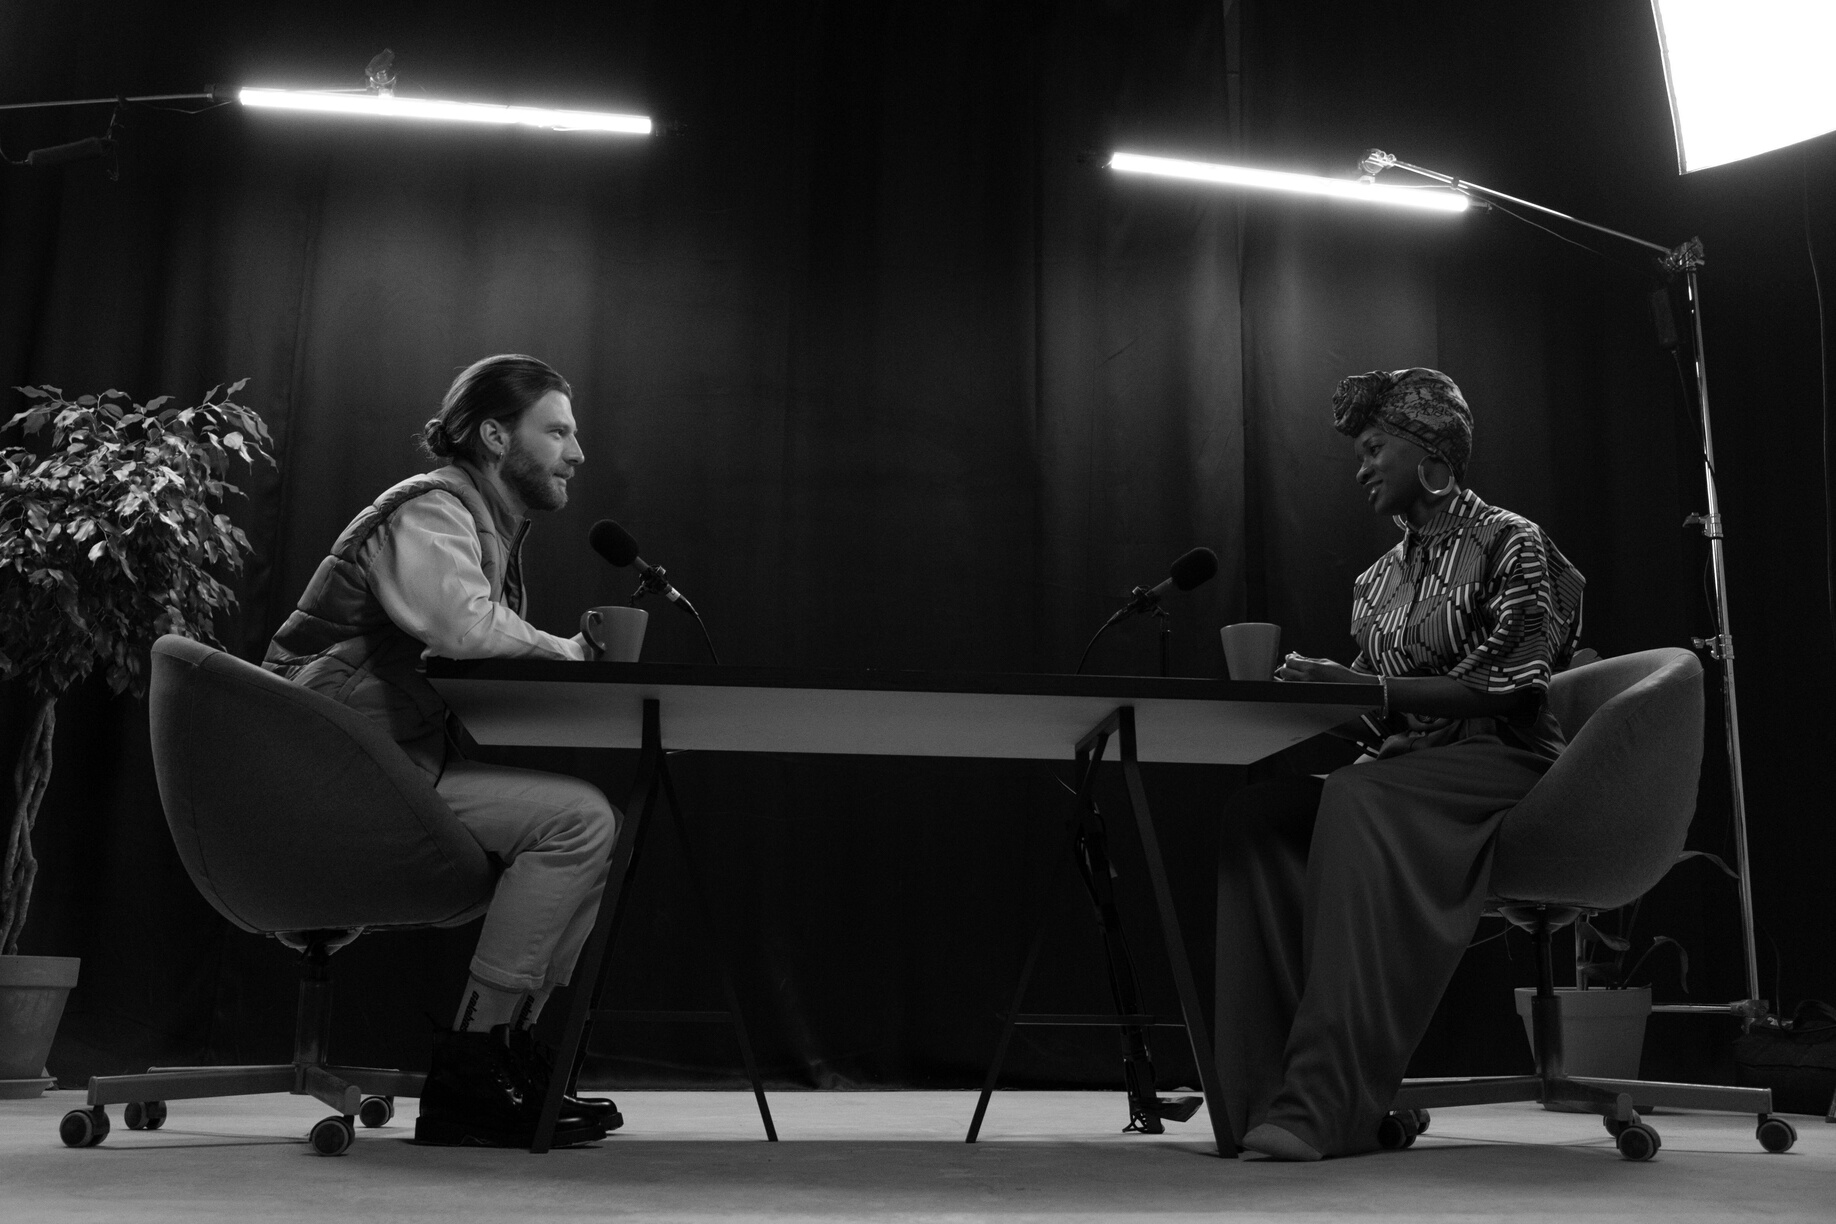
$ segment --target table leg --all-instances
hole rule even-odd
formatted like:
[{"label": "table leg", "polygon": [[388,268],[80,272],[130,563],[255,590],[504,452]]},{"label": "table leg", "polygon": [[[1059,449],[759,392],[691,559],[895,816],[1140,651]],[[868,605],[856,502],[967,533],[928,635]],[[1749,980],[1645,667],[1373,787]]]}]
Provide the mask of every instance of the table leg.
[{"label": "table leg", "polygon": [[746,1072],[751,1083],[768,1141],[777,1142],[778,1138],[734,985],[726,947],[714,921],[708,893],[703,883],[682,807],[677,798],[665,761],[660,766],[664,791],[684,858],[685,867],[704,928],[704,936],[713,950],[719,973],[723,995]]},{"label": "table leg", "polygon": [[660,736],[660,703],[652,698],[643,702],[643,739],[636,779],[624,816],[624,825],[614,847],[607,879],[593,930],[574,969],[571,997],[548,1088],[530,1150],[534,1154],[546,1153],[551,1147],[564,1097],[575,1081],[589,1040],[593,1015],[599,1010],[609,958],[651,813],[662,796],[663,755]]},{"label": "table leg", "polygon": [[[1039,918],[1009,1007],[1004,1015],[1001,1033],[985,1079],[965,1142],[976,1142],[1012,1036],[1036,964],[1049,928],[1051,909],[1058,892],[1059,870],[1049,864],[1039,889]],[[1077,746],[1075,757],[1078,784],[1071,823],[1074,829],[1089,801],[1089,794],[1108,736],[1106,730],[1099,738],[1089,739]]]},{"label": "table leg", "polygon": [[1199,1004],[1199,997],[1148,804],[1137,755],[1136,732],[1133,707],[1120,709],[1120,758],[1159,913],[1161,929],[1182,1012],[1182,1017],[1199,1076],[1220,1157],[1234,1157],[1239,1150],[1232,1136],[1211,1040]]}]

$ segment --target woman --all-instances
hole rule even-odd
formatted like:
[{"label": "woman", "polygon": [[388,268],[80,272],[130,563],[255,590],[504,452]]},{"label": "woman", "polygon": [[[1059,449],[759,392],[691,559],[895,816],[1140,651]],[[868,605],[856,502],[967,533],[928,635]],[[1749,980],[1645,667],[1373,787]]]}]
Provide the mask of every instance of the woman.
[{"label": "woman", "polygon": [[1333,398],[1334,428],[1354,439],[1358,480],[1375,513],[1393,516],[1404,538],[1355,582],[1351,630],[1360,650],[1351,666],[1289,654],[1276,677],[1283,681],[1383,683],[1382,741],[1374,755],[1320,779],[1301,776],[1246,788],[1227,814],[1220,857],[1218,1060],[1234,1128],[1248,1150],[1278,1159],[1307,1160],[1371,1150],[1405,1069],[1478,922],[1489,876],[1492,839],[1500,818],[1536,783],[1563,747],[1562,734],[1543,701],[1550,675],[1568,664],[1579,629],[1583,579],[1535,523],[1488,505],[1462,485],[1472,440],[1471,413],[1453,380],[1435,370],[1413,368],[1347,377]]}]

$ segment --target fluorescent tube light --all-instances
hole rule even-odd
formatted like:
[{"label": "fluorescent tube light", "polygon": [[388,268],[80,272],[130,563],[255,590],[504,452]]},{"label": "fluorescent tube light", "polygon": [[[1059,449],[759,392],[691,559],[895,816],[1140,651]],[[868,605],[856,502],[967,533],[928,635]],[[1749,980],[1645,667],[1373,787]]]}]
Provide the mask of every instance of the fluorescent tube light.
[{"label": "fluorescent tube light", "polygon": [[1465,211],[1471,202],[1462,194],[1436,188],[1416,189],[1349,180],[1118,152],[1113,154],[1108,166],[1115,170],[1232,185],[1293,192],[1445,212]]},{"label": "fluorescent tube light", "polygon": [[1836,3],[1820,0],[1652,0],[1677,144],[1680,172],[1687,173],[1749,157],[1836,130],[1836,89],[1832,88],[1829,58],[1836,43]]},{"label": "fluorescent tube light", "polygon": [[244,88],[237,95],[244,106],[340,114],[539,127],[563,131],[589,131],[645,135],[652,133],[652,122],[648,116],[637,115],[439,101],[369,93],[342,93]]}]

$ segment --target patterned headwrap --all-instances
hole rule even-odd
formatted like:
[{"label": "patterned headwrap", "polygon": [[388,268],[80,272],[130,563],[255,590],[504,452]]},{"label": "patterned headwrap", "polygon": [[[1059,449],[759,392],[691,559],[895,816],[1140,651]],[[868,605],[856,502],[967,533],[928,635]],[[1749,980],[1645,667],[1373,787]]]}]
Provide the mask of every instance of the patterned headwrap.
[{"label": "patterned headwrap", "polygon": [[1472,414],[1456,384],[1444,373],[1421,366],[1388,372],[1376,371],[1349,376],[1340,382],[1332,400],[1334,429],[1355,438],[1371,425],[1412,442],[1447,462],[1458,479],[1463,480],[1472,445]]}]

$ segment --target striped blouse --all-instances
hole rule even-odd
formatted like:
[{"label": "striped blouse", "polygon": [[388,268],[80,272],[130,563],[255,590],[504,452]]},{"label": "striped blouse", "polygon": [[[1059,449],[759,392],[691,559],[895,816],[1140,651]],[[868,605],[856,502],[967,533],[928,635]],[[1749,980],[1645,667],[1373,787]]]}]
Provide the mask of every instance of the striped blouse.
[{"label": "striped blouse", "polygon": [[[1419,530],[1398,516],[1405,537],[1355,581],[1351,631],[1360,648],[1354,669],[1389,676],[1450,676],[1483,693],[1508,693],[1530,688],[1545,690],[1552,674],[1569,663],[1580,629],[1584,579],[1536,523],[1485,503],[1469,490],[1462,490]],[[1387,745],[1385,754],[1453,742],[1483,733],[1552,758],[1561,750],[1562,734],[1544,705],[1539,702],[1535,710],[1506,719],[1434,719],[1408,715],[1395,719],[1389,730],[1400,738]]]}]

